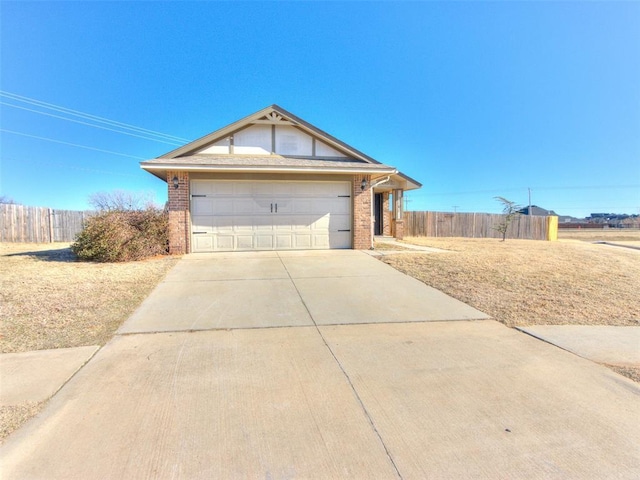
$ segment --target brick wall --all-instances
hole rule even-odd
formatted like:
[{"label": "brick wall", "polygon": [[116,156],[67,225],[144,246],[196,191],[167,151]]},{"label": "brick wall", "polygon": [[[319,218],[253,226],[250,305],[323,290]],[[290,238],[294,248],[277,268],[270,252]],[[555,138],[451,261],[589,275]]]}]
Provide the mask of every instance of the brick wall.
[{"label": "brick wall", "polygon": [[[189,174],[186,172],[170,171],[167,174],[168,196],[169,224],[169,252],[172,254],[182,254],[190,252],[190,242],[189,227],[190,223],[189,200]],[[178,177],[178,188],[174,188],[173,177]]]},{"label": "brick wall", "polygon": [[[371,229],[372,223],[372,197],[370,185],[371,181],[371,177],[367,175],[355,175],[353,179],[353,249],[370,249],[372,246],[372,233]],[[364,178],[367,182],[367,186],[364,191],[361,188],[361,183]]]}]

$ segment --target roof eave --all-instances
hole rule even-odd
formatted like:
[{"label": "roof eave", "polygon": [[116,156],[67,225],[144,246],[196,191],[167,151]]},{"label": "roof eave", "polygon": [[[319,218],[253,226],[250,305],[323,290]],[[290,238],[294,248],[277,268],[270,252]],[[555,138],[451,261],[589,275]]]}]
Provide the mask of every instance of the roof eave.
[{"label": "roof eave", "polygon": [[141,161],[141,168],[166,181],[166,175],[162,177],[162,172],[173,170],[192,172],[219,173],[295,173],[330,174],[364,174],[368,175],[377,174],[385,174],[389,175],[397,173],[396,169],[391,167],[381,168],[371,168],[365,169],[354,167],[316,167],[294,166],[230,166],[208,165],[180,165],[168,163],[164,164],[146,164]]}]

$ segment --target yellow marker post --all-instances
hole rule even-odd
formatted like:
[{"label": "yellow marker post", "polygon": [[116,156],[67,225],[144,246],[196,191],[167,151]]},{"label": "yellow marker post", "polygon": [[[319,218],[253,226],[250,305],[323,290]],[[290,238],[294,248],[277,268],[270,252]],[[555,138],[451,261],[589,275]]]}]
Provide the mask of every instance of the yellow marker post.
[{"label": "yellow marker post", "polygon": [[558,241],[558,216],[547,216],[547,241]]}]

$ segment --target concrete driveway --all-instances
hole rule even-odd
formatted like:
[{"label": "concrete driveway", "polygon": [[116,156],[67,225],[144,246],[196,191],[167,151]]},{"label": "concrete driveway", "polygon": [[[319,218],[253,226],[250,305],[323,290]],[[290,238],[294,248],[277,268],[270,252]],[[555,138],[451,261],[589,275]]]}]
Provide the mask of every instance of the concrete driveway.
[{"label": "concrete driveway", "polygon": [[114,338],[51,399],[44,412],[7,440],[0,450],[3,478],[328,478],[638,478],[640,474],[640,391],[638,385],[596,364],[488,319],[485,315],[394,270],[362,252],[334,251],[188,256],[175,267]]}]

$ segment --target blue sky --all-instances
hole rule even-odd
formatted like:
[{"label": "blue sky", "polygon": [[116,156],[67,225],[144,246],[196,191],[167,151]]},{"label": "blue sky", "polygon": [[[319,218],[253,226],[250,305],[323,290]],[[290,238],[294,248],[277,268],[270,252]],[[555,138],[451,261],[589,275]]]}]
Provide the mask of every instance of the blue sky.
[{"label": "blue sky", "polygon": [[171,151],[175,146],[34,113],[24,108],[87,121],[33,104],[35,100],[190,140],[200,137],[271,104],[275,103],[384,163],[392,165],[423,183],[423,188],[408,195],[410,209],[421,210],[498,212],[501,206],[492,198],[499,195],[525,205],[531,187],[532,203],[567,215],[584,216],[592,212],[640,213],[640,2],[85,2],[1,2],[0,113],[0,193],[22,204],[84,210],[90,193],[120,189],[152,193],[160,204],[166,200],[166,184],[140,169],[138,162]]}]

